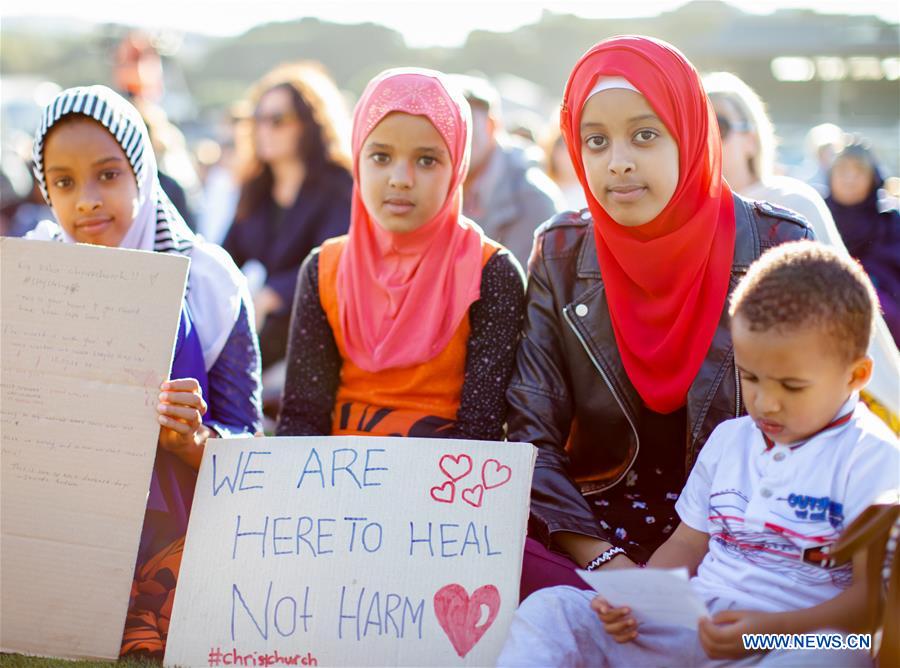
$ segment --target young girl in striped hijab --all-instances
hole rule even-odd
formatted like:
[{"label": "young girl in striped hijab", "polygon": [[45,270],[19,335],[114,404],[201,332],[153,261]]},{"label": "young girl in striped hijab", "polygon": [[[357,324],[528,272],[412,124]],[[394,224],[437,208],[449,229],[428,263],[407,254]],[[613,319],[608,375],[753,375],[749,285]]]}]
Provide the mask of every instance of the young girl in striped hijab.
[{"label": "young girl in striped hijab", "polygon": [[191,263],[170,380],[161,385],[158,409],[160,433],[140,545],[123,651],[162,655],[180,557],[200,461],[208,438],[220,436],[252,435],[260,429],[258,344],[251,324],[252,309],[244,280],[225,251],[193,235],[160,187],[155,158],[145,124],[133,106],[107,87],[93,86],[64,90],[46,107],[34,143],[34,170],[38,183],[58,222],[42,221],[29,238],[180,254],[191,258]]}]

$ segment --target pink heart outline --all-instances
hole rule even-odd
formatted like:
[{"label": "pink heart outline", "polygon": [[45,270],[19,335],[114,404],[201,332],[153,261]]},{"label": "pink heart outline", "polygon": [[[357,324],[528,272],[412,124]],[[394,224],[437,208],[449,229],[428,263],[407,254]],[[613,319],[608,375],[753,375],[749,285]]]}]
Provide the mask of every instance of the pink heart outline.
[{"label": "pink heart outline", "polygon": [[[498,589],[493,585],[485,585],[475,590],[470,597],[463,586],[457,584],[450,584],[443,587],[435,593],[433,600],[435,615],[457,654],[463,659],[479,641],[498,615],[501,601]],[[488,607],[488,618],[482,625],[478,626],[482,604]]]},{"label": "pink heart outline", "polygon": [[[439,467],[443,474],[453,482],[455,482],[467,476],[472,470],[472,461],[470,456],[466,454],[462,454],[455,456],[448,454],[444,454],[439,461]],[[448,471],[446,460],[448,460],[452,463],[451,470],[455,470],[455,467],[459,467],[464,459],[467,467],[461,474],[454,476],[454,472]]]},{"label": "pink heart outline", "polygon": [[[487,459],[482,466],[482,481],[486,490],[497,488],[507,483],[511,478],[512,472],[510,467],[503,465],[496,459]],[[489,484],[488,477],[491,477],[492,481],[499,478],[504,470],[506,474],[505,478],[493,484]],[[495,471],[489,473],[488,466],[493,463]]]},{"label": "pink heart outline", "polygon": [[[451,481],[447,481],[441,485],[432,487],[430,491],[431,498],[442,503],[452,503],[455,497],[455,484]],[[446,489],[444,489],[449,487],[449,498],[445,498],[446,493]]]},{"label": "pink heart outline", "polygon": [[[480,483],[470,488],[463,489],[461,496],[466,503],[476,508],[481,507],[484,493],[484,488]],[[470,496],[474,497],[477,493],[477,503],[470,500]]]}]

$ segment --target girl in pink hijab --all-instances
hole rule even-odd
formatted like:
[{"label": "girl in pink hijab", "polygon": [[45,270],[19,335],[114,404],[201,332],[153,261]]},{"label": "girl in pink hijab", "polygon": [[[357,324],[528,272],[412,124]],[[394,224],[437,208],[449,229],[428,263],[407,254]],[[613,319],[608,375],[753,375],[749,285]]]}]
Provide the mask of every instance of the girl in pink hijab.
[{"label": "girl in pink hijab", "polygon": [[471,114],[466,100],[446,82],[443,74],[430,70],[407,68],[384,71],[370,82],[355,109],[352,141],[354,184],[349,234],[329,240],[307,258],[301,270],[293,311],[286,378],[278,435],[360,434],[502,440],[505,418],[505,391],[511,374],[524,308],[523,271],[509,252],[486,237],[476,224],[462,216],[462,187],[469,165]]}]

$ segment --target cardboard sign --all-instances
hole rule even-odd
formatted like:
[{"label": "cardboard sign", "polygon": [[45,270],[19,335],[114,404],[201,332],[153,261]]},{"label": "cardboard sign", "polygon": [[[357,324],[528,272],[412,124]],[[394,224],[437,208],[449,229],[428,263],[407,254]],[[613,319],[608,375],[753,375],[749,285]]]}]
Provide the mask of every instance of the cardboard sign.
[{"label": "cardboard sign", "polygon": [[0,383],[2,462],[0,562],[0,645],[4,651],[71,658],[116,658],[119,651],[159,430],[156,411],[160,383],[168,377],[189,262],[184,256],[5,238],[0,239],[0,279],[2,283],[2,313],[0,319]]},{"label": "cardboard sign", "polygon": [[419,666],[494,665],[517,605],[535,449],[530,444],[406,438],[348,437],[225,439],[207,446],[199,476],[177,589],[165,660],[166,665],[216,666],[237,665],[415,665]]}]

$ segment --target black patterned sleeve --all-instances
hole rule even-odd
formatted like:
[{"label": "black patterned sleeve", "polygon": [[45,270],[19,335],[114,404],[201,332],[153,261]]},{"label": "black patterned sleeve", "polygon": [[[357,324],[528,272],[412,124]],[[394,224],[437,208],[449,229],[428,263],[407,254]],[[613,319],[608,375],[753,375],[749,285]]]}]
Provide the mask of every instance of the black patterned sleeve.
[{"label": "black patterned sleeve", "polygon": [[512,373],[525,310],[525,280],[521,267],[511,254],[505,250],[497,253],[487,262],[482,273],[481,297],[470,308],[470,331],[461,400],[454,428],[443,433],[446,437],[498,441],[503,440],[506,411],[505,393]]},{"label": "black patterned sleeve", "polygon": [[330,435],[332,416],[342,363],[329,323],[320,302],[318,284],[318,251],[313,251],[305,260],[299,272],[291,319],[287,356],[287,367],[281,407],[276,430],[278,436]]}]

